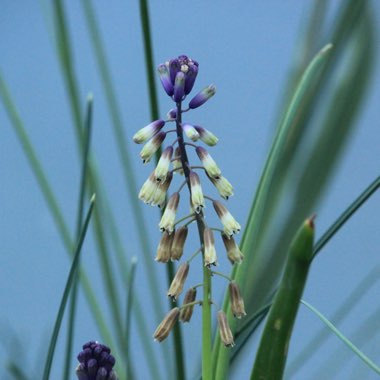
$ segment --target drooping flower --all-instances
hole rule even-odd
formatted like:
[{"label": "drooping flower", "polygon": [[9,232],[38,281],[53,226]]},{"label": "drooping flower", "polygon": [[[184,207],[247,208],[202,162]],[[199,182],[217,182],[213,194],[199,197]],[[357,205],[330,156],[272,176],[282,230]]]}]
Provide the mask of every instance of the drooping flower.
[{"label": "drooping flower", "polygon": [[138,197],[143,201],[148,204],[151,204],[154,198],[155,193],[158,187],[158,185],[155,179],[155,175],[154,171],[153,171],[143,185],[139,193]]},{"label": "drooping flower", "polygon": [[115,363],[115,359],[111,353],[110,348],[96,341],[91,341],[83,345],[83,351],[80,352],[77,357],[80,363],[76,369],[76,374],[79,380],[117,380],[117,374],[112,370]]},{"label": "drooping flower", "polygon": [[174,154],[174,158],[172,162],[173,166],[173,172],[182,175],[184,175],[184,172],[182,167],[181,156],[181,151],[179,147],[178,146],[175,150]]},{"label": "drooping flower", "polygon": [[226,315],[223,310],[219,310],[217,315],[219,330],[221,340],[223,343],[225,347],[232,347],[235,345],[231,329],[229,327]]},{"label": "drooping flower", "polygon": [[175,231],[173,243],[171,249],[171,259],[172,261],[176,260],[180,260],[183,254],[184,246],[188,233],[188,227],[186,226],[182,226]]},{"label": "drooping flower", "polygon": [[135,134],[133,137],[134,142],[138,144],[144,143],[155,135],[162,129],[165,124],[165,120],[155,120],[153,122],[141,129],[137,132]]},{"label": "drooping flower", "polygon": [[241,228],[240,224],[236,221],[230,213],[222,203],[214,200],[213,203],[214,208],[224,227],[224,231],[227,236],[231,236],[239,232]]},{"label": "drooping flower", "polygon": [[164,89],[169,96],[172,96],[174,92],[174,87],[170,77],[169,69],[168,64],[160,64],[158,67],[159,74],[161,82],[164,88]]},{"label": "drooping flower", "polygon": [[144,164],[149,162],[154,154],[160,147],[164,140],[166,136],[165,132],[162,131],[157,134],[150,140],[146,143],[140,153],[140,156],[143,161]]},{"label": "drooping flower", "polygon": [[233,195],[233,188],[231,184],[225,177],[221,176],[217,178],[213,178],[209,176],[208,177],[217,189],[221,197],[227,200],[228,200],[229,197]]},{"label": "drooping flower", "polygon": [[184,284],[186,280],[189,270],[189,264],[190,263],[186,262],[182,264],[181,264],[176,273],[172,281],[169,289],[167,293],[167,295],[173,299],[175,301],[177,300],[178,296],[182,293]]},{"label": "drooping flower", "polygon": [[166,231],[170,234],[173,232],[174,228],[174,224],[177,210],[179,202],[180,196],[178,192],[174,192],[176,193],[173,193],[169,200],[159,224],[161,231]]},{"label": "drooping flower", "polygon": [[164,318],[155,331],[153,336],[155,340],[160,342],[167,338],[175,323],[176,322],[179,315],[180,311],[178,307],[176,307],[170,310],[170,311]]},{"label": "drooping flower", "polygon": [[164,182],[158,183],[158,185],[152,199],[151,204],[153,206],[157,205],[159,208],[163,208],[165,204],[167,192],[172,180],[173,175],[172,172],[168,172],[168,173]]},{"label": "drooping flower", "polygon": [[165,181],[167,175],[169,170],[171,160],[173,153],[173,148],[172,146],[168,146],[168,147],[164,149],[158,162],[157,166],[155,170],[155,177],[158,182],[161,182]]},{"label": "drooping flower", "polygon": [[214,237],[213,232],[210,228],[206,228],[205,227],[203,236],[204,240],[204,265],[209,267],[212,265],[217,265],[217,257],[216,253]]},{"label": "drooping flower", "polygon": [[222,233],[222,239],[226,249],[228,258],[230,260],[231,264],[236,264],[234,263],[240,264],[243,260],[244,257],[237,244],[232,236],[227,236],[226,234]]},{"label": "drooping flower", "polygon": [[214,146],[217,144],[218,140],[218,139],[213,133],[206,129],[202,127],[198,126],[194,126],[194,127],[199,134],[202,141],[209,146]]},{"label": "drooping flower", "polygon": [[191,193],[191,202],[194,209],[196,213],[200,213],[201,211],[205,206],[204,198],[198,174],[193,171],[190,171],[189,177],[190,181]]},{"label": "drooping flower", "polygon": [[243,298],[241,296],[239,288],[235,281],[231,281],[229,285],[230,299],[231,310],[233,315],[237,318],[240,319],[246,315]]},{"label": "drooping flower", "polygon": [[185,133],[188,138],[195,142],[196,141],[198,140],[200,136],[196,129],[191,124],[185,123],[181,125],[182,129]]},{"label": "drooping flower", "polygon": [[166,263],[170,260],[171,254],[171,248],[173,240],[174,234],[170,234],[166,231],[164,231],[160,240],[157,250],[155,261],[159,262]]},{"label": "drooping flower", "polygon": [[[189,322],[191,318],[193,313],[194,305],[193,305],[185,307],[181,307],[179,319],[182,323]],[[183,301],[183,305],[189,304],[195,301],[197,292],[195,288],[190,288],[186,293]]]},{"label": "drooping flower", "polygon": [[198,146],[196,149],[196,152],[204,167],[207,173],[211,178],[218,179],[221,175],[221,171],[211,156],[207,151],[207,150],[202,147]]},{"label": "drooping flower", "polygon": [[209,86],[205,88],[193,97],[189,103],[189,107],[190,109],[194,109],[201,106],[202,105],[214,95],[216,91],[216,87],[213,85],[209,85]]}]

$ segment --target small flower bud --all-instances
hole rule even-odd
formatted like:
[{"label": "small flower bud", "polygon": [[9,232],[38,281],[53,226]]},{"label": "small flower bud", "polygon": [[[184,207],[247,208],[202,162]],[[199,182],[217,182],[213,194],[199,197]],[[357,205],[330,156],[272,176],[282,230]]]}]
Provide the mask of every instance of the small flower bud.
[{"label": "small flower bud", "polygon": [[[159,208],[163,208],[165,204],[166,200],[166,196],[167,192],[172,180],[173,175],[172,172],[168,172],[165,181],[158,184],[157,188],[154,194],[153,198],[151,202],[152,206],[153,206],[157,205]],[[153,171],[153,175],[154,177],[154,173]]]},{"label": "small flower bud", "polygon": [[181,227],[175,231],[173,243],[171,249],[171,259],[172,261],[176,260],[180,260],[183,254],[184,246],[188,233],[188,228],[187,226],[183,226]]},{"label": "small flower bud", "polygon": [[235,281],[231,281],[229,285],[230,298],[231,310],[233,314],[236,318],[240,319],[246,315],[243,298],[241,297],[239,288]]},{"label": "small flower bud", "polygon": [[144,201],[147,204],[151,204],[154,198],[154,196],[158,187],[158,185],[155,179],[154,171],[153,171],[143,185],[140,191],[138,196],[140,200]]},{"label": "small flower bud", "polygon": [[[176,159],[172,162],[173,166],[173,172],[182,175],[184,175],[184,172],[182,168],[181,155],[181,151],[179,147],[178,147],[175,149],[174,156]],[[179,169],[180,168],[182,169]]]},{"label": "small flower bud", "polygon": [[171,160],[173,153],[173,148],[172,146],[168,146],[162,153],[156,168],[155,171],[155,175],[156,181],[161,182],[165,181],[166,177],[168,173]]},{"label": "small flower bud", "polygon": [[196,129],[200,136],[200,138],[203,142],[209,146],[213,146],[217,144],[218,140],[218,139],[213,133],[206,129],[202,127],[198,126],[194,126],[195,130]]},{"label": "small flower bud", "polygon": [[151,123],[138,131],[133,137],[134,142],[138,144],[144,143],[146,141],[158,133],[162,128],[165,124],[165,121],[161,120],[156,120]]},{"label": "small flower bud", "polygon": [[154,333],[153,337],[154,337],[155,341],[159,341],[160,342],[167,338],[175,323],[179,315],[180,311],[178,307],[175,307],[168,313],[159,325]]},{"label": "small flower bud", "polygon": [[[194,305],[193,305],[185,307],[181,307],[179,319],[182,323],[189,322],[191,318],[193,313]],[[197,292],[195,288],[190,288],[186,293],[183,301],[183,305],[194,302],[196,300],[196,296]]]},{"label": "small flower bud", "polygon": [[205,88],[197,94],[192,98],[189,104],[189,109],[194,109],[202,105],[214,95],[216,91],[216,87],[213,85],[209,85],[209,86]]},{"label": "small flower bud", "polygon": [[171,59],[169,63],[169,68],[170,78],[173,85],[174,86],[177,73],[180,71],[181,67],[181,65],[178,59]]},{"label": "small flower bud", "polygon": [[221,176],[221,171],[211,156],[207,151],[207,150],[202,147],[198,146],[196,149],[196,152],[204,167],[208,175],[213,178],[217,179]]},{"label": "small flower bud", "polygon": [[217,265],[217,258],[214,239],[213,231],[209,228],[205,228],[203,237],[204,239],[204,265],[209,267],[212,265]]},{"label": "small flower bud", "polygon": [[174,92],[173,99],[175,102],[179,102],[183,99],[184,95],[185,80],[186,78],[185,74],[181,71],[176,74],[174,88]]},{"label": "small flower bud", "polygon": [[218,310],[217,320],[218,318],[219,331],[221,340],[226,347],[232,347],[235,345],[232,333],[230,327],[229,327],[226,315],[221,309],[219,312]]},{"label": "small flower bud", "polygon": [[213,206],[224,227],[224,232],[227,236],[231,236],[239,232],[241,228],[240,225],[233,217],[230,213],[221,202],[217,201],[213,201]]},{"label": "small flower bud", "polygon": [[189,124],[186,123],[181,125],[182,129],[185,133],[188,138],[195,142],[196,141],[200,138],[199,134],[193,126]]},{"label": "small flower bud", "polygon": [[176,109],[170,109],[167,114],[168,121],[169,120],[176,120],[177,116],[177,112]]},{"label": "small flower bud", "polygon": [[198,72],[198,66],[194,65],[189,65],[188,72],[187,70],[186,77],[185,86],[184,90],[185,94],[186,95],[190,93],[194,85]]},{"label": "small flower bud", "polygon": [[140,157],[142,158],[144,164],[149,162],[154,153],[159,149],[164,140],[166,136],[165,132],[162,131],[157,134],[150,140],[146,143],[140,153]]},{"label": "small flower bud", "polygon": [[226,249],[228,258],[230,260],[231,264],[236,264],[234,263],[240,264],[243,260],[243,255],[235,241],[233,237],[227,236],[226,234],[222,233],[222,239]]},{"label": "small flower bud", "polygon": [[192,205],[195,210],[196,213],[200,213],[202,209],[205,205],[204,198],[198,174],[193,171],[190,171],[189,177],[190,181],[191,193],[191,199]]},{"label": "small flower bud", "polygon": [[166,263],[170,260],[170,253],[174,235],[170,234],[166,231],[164,231],[160,240],[159,244],[157,248],[157,252],[156,256],[155,261],[159,262]]},{"label": "small flower bud", "polygon": [[164,89],[169,96],[172,96],[174,92],[174,87],[171,81],[168,65],[164,64],[160,64],[158,67],[159,74],[161,82],[164,88]]},{"label": "small flower bud", "polygon": [[218,178],[213,178],[209,176],[208,177],[217,189],[221,197],[227,200],[228,200],[229,197],[233,195],[233,188],[231,184],[225,177],[221,176]]},{"label": "small flower bud", "polygon": [[173,301],[176,301],[179,295],[182,293],[184,284],[186,280],[189,270],[189,264],[190,263],[186,262],[182,264],[181,264],[176,273],[176,274],[173,279],[167,294],[170,297],[172,297]]},{"label": "small flower bud", "polygon": [[174,228],[174,224],[177,210],[179,202],[180,196],[178,192],[174,192],[176,193],[173,193],[169,200],[159,224],[161,231],[166,231],[170,234],[173,232]]}]

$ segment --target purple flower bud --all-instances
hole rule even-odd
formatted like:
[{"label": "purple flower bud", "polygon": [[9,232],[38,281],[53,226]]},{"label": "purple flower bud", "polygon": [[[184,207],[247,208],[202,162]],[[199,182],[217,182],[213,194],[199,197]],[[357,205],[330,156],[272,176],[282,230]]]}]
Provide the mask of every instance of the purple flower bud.
[{"label": "purple flower bud", "polygon": [[190,93],[194,85],[198,72],[198,66],[194,65],[190,65],[188,71],[186,75],[185,86],[184,90],[186,95]]},{"label": "purple flower bud", "polygon": [[177,116],[177,112],[176,109],[170,109],[167,114],[168,121],[169,120],[176,120]]},{"label": "purple flower bud", "polygon": [[181,65],[178,59],[173,59],[169,61],[169,67],[170,79],[173,86],[174,86],[177,73],[180,71],[181,67]]},{"label": "purple flower bud", "polygon": [[160,64],[158,67],[158,69],[160,77],[161,82],[166,92],[169,96],[172,96],[174,92],[174,87],[171,81],[169,70],[167,65],[165,64]]},{"label": "purple flower bud", "polygon": [[158,133],[162,128],[165,124],[165,121],[161,120],[156,120],[151,123],[137,132],[136,133],[133,138],[134,142],[139,144],[143,143]]},{"label": "purple flower bud", "polygon": [[185,75],[182,71],[181,71],[176,74],[176,75],[174,87],[174,93],[173,100],[176,102],[180,102],[183,98],[185,93],[184,92],[186,76]]},{"label": "purple flower bud", "polygon": [[209,86],[205,88],[197,94],[192,98],[189,104],[189,109],[194,109],[202,105],[214,95],[216,91],[216,87],[213,85],[209,85]]}]

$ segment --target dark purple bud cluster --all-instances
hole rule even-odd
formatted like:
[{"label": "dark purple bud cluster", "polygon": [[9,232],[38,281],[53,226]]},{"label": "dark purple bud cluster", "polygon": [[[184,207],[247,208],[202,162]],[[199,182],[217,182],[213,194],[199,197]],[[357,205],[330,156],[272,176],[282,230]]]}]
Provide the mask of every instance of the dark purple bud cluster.
[{"label": "dark purple bud cluster", "polygon": [[83,350],[78,354],[77,358],[80,363],[76,369],[76,374],[79,380],[117,380],[117,374],[112,370],[115,363],[115,359],[111,353],[110,348],[95,341],[90,341],[83,345]]}]

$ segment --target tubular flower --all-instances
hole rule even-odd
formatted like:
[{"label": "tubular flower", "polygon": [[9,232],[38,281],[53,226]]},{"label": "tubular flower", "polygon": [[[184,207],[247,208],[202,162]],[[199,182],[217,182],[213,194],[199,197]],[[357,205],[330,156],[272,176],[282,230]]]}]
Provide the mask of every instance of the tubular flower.
[{"label": "tubular flower", "polygon": [[204,265],[209,267],[212,265],[217,265],[217,258],[214,239],[213,231],[209,228],[205,228],[203,237],[204,239]]},{"label": "tubular flower", "polygon": [[173,232],[175,219],[178,206],[180,197],[178,192],[174,192],[170,198],[166,207],[163,215],[159,224],[161,231],[166,231],[170,234]]},{"label": "tubular flower", "polygon": [[164,182],[159,183],[152,199],[151,204],[153,206],[157,205],[159,208],[163,208],[165,204],[166,199],[166,195],[169,187],[172,180],[173,175],[172,172],[169,172]]},{"label": "tubular flower", "polygon": [[150,140],[146,143],[140,153],[140,157],[142,158],[144,164],[149,162],[154,153],[159,149],[164,140],[166,136],[166,133],[161,131],[157,134]]},{"label": "tubular flower", "polygon": [[165,124],[165,121],[161,120],[156,120],[151,123],[145,127],[139,130],[133,137],[134,142],[138,144],[144,143],[145,142],[151,138],[159,132]]},{"label": "tubular flower", "polygon": [[196,152],[204,167],[207,173],[211,178],[217,179],[221,176],[221,171],[211,156],[207,151],[207,150],[202,147],[198,146],[196,149]]},{"label": "tubular flower", "polygon": [[189,104],[189,108],[192,109],[198,108],[202,105],[214,95],[216,91],[216,87],[213,85],[209,85],[209,86],[205,88],[200,92],[194,96],[191,100]]},{"label": "tubular flower", "polygon": [[186,262],[179,267],[173,279],[167,294],[170,297],[175,301],[177,300],[178,296],[182,293],[184,284],[186,280],[189,270],[189,264],[190,263]]},{"label": "tubular flower", "polygon": [[158,187],[158,185],[156,181],[155,180],[155,174],[153,171],[143,185],[139,193],[138,197],[143,201],[148,204],[151,204],[154,198],[154,196]]},{"label": "tubular flower", "polygon": [[202,127],[198,126],[194,126],[200,137],[201,141],[202,141],[209,146],[214,146],[217,144],[218,140],[218,139],[213,133],[206,129]]},{"label": "tubular flower", "polygon": [[77,357],[79,362],[80,362],[76,369],[76,374],[79,380],[118,380],[116,373],[112,370],[115,363],[115,359],[111,353],[110,348],[95,341],[91,341],[83,345],[83,351],[80,352]]},{"label": "tubular flower", "polygon": [[228,258],[230,260],[231,264],[236,264],[234,263],[240,264],[243,260],[243,255],[235,241],[233,237],[227,236],[226,234],[222,233],[222,239],[226,249]]},{"label": "tubular flower", "polygon": [[235,345],[232,333],[230,327],[229,327],[226,315],[223,310],[219,310],[221,311],[218,311],[218,323],[220,336],[221,340],[225,346],[226,347],[232,347]]},{"label": "tubular flower", "polygon": [[172,96],[174,92],[174,87],[170,77],[169,69],[168,64],[161,64],[158,66],[158,70],[161,82],[164,88],[164,89],[169,96]]},{"label": "tubular flower", "polygon": [[231,281],[229,285],[230,298],[231,308],[232,313],[236,318],[240,319],[246,315],[243,298],[241,297],[239,288],[235,281]]},{"label": "tubular flower", "polygon": [[158,182],[166,181],[165,180],[169,170],[170,163],[173,153],[173,148],[172,146],[168,146],[162,153],[162,154],[155,170],[155,177]]},{"label": "tubular flower", "polygon": [[182,124],[182,129],[185,133],[188,138],[189,138],[194,142],[198,140],[200,136],[196,129],[190,124],[186,123],[184,124]]},{"label": "tubular flower", "polygon": [[218,201],[213,201],[213,206],[224,227],[224,232],[227,236],[231,236],[239,232],[241,228],[240,225],[233,217],[223,204]]},{"label": "tubular flower", "polygon": [[187,226],[183,226],[181,227],[175,231],[173,243],[171,249],[171,253],[170,251],[172,261],[176,260],[180,260],[183,254],[184,246],[188,233],[188,228]]},{"label": "tubular flower", "polygon": [[159,341],[160,342],[167,338],[174,325],[177,320],[180,311],[178,307],[175,307],[167,314],[163,320],[159,325],[153,335],[155,341]]},{"label": "tubular flower", "polygon": [[209,176],[208,177],[217,189],[221,197],[227,200],[228,200],[229,197],[233,195],[233,188],[231,184],[225,177],[221,176],[218,177],[220,178],[213,178]]},{"label": "tubular flower", "polygon": [[200,213],[201,211],[205,206],[204,198],[198,174],[193,171],[190,171],[189,177],[190,181],[191,193],[191,202],[194,209],[196,213]]},{"label": "tubular flower", "polygon": [[175,158],[172,163],[173,165],[173,172],[182,175],[184,175],[184,172],[182,167],[181,156],[181,152],[179,147],[175,148],[174,157]]},{"label": "tubular flower", "polygon": [[181,307],[179,319],[182,323],[189,322],[191,318],[193,313],[194,305],[188,306],[187,307],[184,305],[191,303],[195,301],[197,292],[195,288],[190,288],[186,293],[183,302],[183,306]]},{"label": "tubular flower", "polygon": [[162,235],[161,239],[157,248],[157,252],[156,256],[155,261],[159,262],[166,263],[170,260],[171,253],[171,248],[173,240],[174,234],[170,234],[166,231],[164,231]]}]

